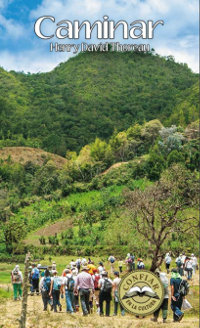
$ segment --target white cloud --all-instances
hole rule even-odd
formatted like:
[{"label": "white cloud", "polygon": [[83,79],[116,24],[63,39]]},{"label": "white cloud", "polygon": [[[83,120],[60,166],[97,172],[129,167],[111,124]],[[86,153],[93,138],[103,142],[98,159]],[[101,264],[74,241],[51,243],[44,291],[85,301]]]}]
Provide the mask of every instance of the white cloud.
[{"label": "white cloud", "polygon": [[0,39],[18,39],[26,36],[26,31],[23,25],[22,25],[11,19],[7,19],[3,16],[0,13],[0,27],[2,31],[0,35]]},{"label": "white cloud", "polygon": [[157,47],[157,53],[158,53],[163,56],[166,56],[173,55],[173,58],[174,56],[176,62],[183,63],[187,63],[188,67],[192,69],[194,71],[192,72],[198,73],[199,71],[199,62],[197,57],[191,50],[190,52],[183,49],[173,49],[173,50],[167,47]]},{"label": "white cloud", "polygon": [[[153,40],[144,40],[140,39],[136,42],[130,39],[126,40],[122,40],[122,29],[118,29],[116,35],[116,41],[123,43],[149,43],[156,51],[162,55],[173,55],[178,62],[186,62],[194,71],[198,71],[198,48],[199,44],[198,39],[198,26],[199,22],[198,11],[198,0],[147,0],[143,1],[137,0],[75,0],[71,1],[67,0],[43,0],[36,9],[31,11],[29,16],[30,22],[30,28],[28,36],[30,40],[28,51],[22,49],[20,54],[9,53],[10,65],[8,60],[4,57],[4,65],[0,56],[0,64],[9,69],[15,69],[13,65],[16,65],[16,70],[21,70],[34,72],[41,71],[50,70],[61,61],[65,61],[72,53],[59,54],[57,53],[51,54],[49,51],[49,42],[70,43],[80,43],[85,41],[82,32],[79,40],[71,40],[65,39],[61,41],[55,38],[50,41],[42,40],[34,35],[33,28],[35,20],[44,15],[50,15],[54,16],[56,20],[55,24],[50,21],[43,23],[43,31],[54,34],[56,27],[56,23],[64,19],[81,21],[88,20],[92,23],[99,18],[103,22],[103,15],[108,15],[110,20],[120,21],[118,20],[125,20],[130,23],[137,19],[158,21],[156,20],[164,20],[164,26],[159,25],[155,30]],[[15,39],[19,39],[24,34],[24,27],[16,22],[8,20],[0,16],[0,21],[2,21],[7,35],[11,41]],[[6,7],[11,0],[0,0],[0,9]],[[92,38],[89,43],[98,43],[95,30],[92,34]],[[29,54],[26,59],[19,63],[18,58],[23,59],[23,53]],[[43,55],[40,54],[44,51]]]},{"label": "white cloud", "polygon": [[65,53],[61,54],[62,53],[54,54],[52,53],[50,57],[45,56],[40,52],[29,50],[31,51],[24,51],[16,54],[14,53],[11,54],[9,51],[1,51],[0,54],[0,66],[1,66],[5,69],[10,70],[14,70],[18,72],[24,71],[25,73],[29,72],[34,73],[43,72],[47,72],[52,70],[59,64],[63,61],[67,61],[69,57],[69,53]]},{"label": "white cloud", "polygon": [[7,8],[9,4],[13,2],[13,0],[0,0],[0,31],[1,31],[0,35],[0,39],[4,39],[5,40],[9,39],[10,40],[14,39],[14,40],[24,36],[26,35],[26,31],[23,25],[24,24],[20,24],[16,21],[12,19],[6,19],[4,15]]},{"label": "white cloud", "polygon": [[5,8],[14,0],[0,0],[0,9]]}]

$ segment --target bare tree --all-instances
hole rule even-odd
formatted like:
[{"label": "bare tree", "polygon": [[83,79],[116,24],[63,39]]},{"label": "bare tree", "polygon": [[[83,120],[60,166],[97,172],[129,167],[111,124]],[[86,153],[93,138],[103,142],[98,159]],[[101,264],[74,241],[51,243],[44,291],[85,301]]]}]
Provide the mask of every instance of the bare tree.
[{"label": "bare tree", "polygon": [[197,206],[198,202],[198,182],[196,173],[192,173],[184,168],[183,166],[175,164],[162,175],[160,180],[149,187],[144,191],[138,190],[132,191],[134,192],[126,191],[124,194],[126,202],[126,206],[130,215],[131,225],[138,233],[148,241],[149,245],[149,250],[152,255],[152,261],[150,270],[153,271],[162,264],[164,256],[163,244],[172,232],[180,234],[185,233],[197,236],[199,229],[199,219],[190,215],[189,218],[185,213],[186,209]]}]

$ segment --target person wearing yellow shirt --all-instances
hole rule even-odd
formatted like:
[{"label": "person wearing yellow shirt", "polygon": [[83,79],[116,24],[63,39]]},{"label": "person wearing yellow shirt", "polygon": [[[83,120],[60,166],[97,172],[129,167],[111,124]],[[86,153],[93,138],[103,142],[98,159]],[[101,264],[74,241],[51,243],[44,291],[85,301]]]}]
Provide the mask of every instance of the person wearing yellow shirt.
[{"label": "person wearing yellow shirt", "polygon": [[90,264],[87,264],[88,269],[89,268],[88,272],[91,276],[95,273],[93,272],[97,270],[95,266],[93,261],[92,260]]},{"label": "person wearing yellow shirt", "polygon": [[120,273],[122,273],[122,268],[125,263],[124,262],[120,257],[120,261],[119,259],[118,264]]}]

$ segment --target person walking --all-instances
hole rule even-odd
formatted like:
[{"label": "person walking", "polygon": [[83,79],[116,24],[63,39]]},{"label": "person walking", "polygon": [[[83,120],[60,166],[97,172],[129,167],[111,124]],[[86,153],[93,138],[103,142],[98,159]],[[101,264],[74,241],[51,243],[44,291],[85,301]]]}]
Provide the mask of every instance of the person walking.
[{"label": "person walking", "polygon": [[171,308],[173,312],[173,316],[174,322],[180,322],[182,319],[184,315],[184,314],[181,310],[182,304],[185,297],[181,295],[179,289],[180,289],[180,285],[182,281],[182,278],[176,269],[172,269],[171,274],[170,284],[171,288]]},{"label": "person walking", "polygon": [[78,274],[75,282],[74,293],[77,294],[78,292],[78,288],[79,286],[79,290],[81,305],[84,317],[85,315],[86,317],[89,313],[90,309],[89,310],[89,305],[90,289],[92,289],[93,294],[94,292],[94,285],[93,280],[91,275],[87,273],[88,269],[87,266],[83,266],[80,273]]},{"label": "person walking", "polygon": [[102,272],[106,270],[105,269],[103,263],[104,262],[99,262],[98,272],[101,278],[101,276]]},{"label": "person walking", "polygon": [[94,283],[94,299],[96,306],[97,309],[97,313],[100,313],[99,300],[99,294],[100,290],[98,285],[99,283],[99,281],[101,277],[99,273],[98,272],[94,272],[96,273],[92,276]]},{"label": "person walking", "polygon": [[183,266],[183,275],[187,276],[186,275],[185,266],[186,257],[185,252],[183,252],[181,258],[181,259]]},{"label": "person walking", "polygon": [[130,262],[129,264],[130,253],[127,253],[127,255],[125,259],[125,261],[127,268],[128,273],[130,270]]},{"label": "person walking", "polygon": [[122,273],[123,272],[123,268],[122,270],[124,262],[123,261],[121,257],[119,261],[118,260],[119,272]]},{"label": "person walking", "polygon": [[135,270],[135,257],[131,252],[130,256],[132,260],[132,262],[131,271]]},{"label": "person walking", "polygon": [[[115,279],[113,281],[113,289],[114,305],[114,312],[113,316],[116,316],[118,311],[119,300],[118,289],[119,284],[121,280],[121,278],[119,278],[119,272],[117,271],[115,271],[114,274]],[[125,315],[125,311],[121,304],[120,303],[121,315],[123,316]]]},{"label": "person walking", "polygon": [[193,263],[192,259],[188,257],[186,257],[185,266],[185,270],[187,273],[187,279],[190,280],[192,279]]},{"label": "person walking", "polygon": [[75,263],[76,263],[76,266],[78,270],[78,272],[80,272],[81,264],[81,260],[82,259],[78,258]]},{"label": "person walking", "polygon": [[66,276],[63,279],[62,285],[61,288],[61,292],[63,295],[65,291],[66,303],[66,312],[69,313],[73,314],[75,311],[75,304],[74,295],[73,291],[74,291],[75,282],[72,272],[71,274],[69,269],[66,269],[65,272],[66,272]]},{"label": "person walking", "polygon": [[93,261],[90,261],[90,263],[88,262],[87,266],[89,270],[88,271],[88,272],[91,276],[95,273],[93,272],[98,270],[96,270],[96,266],[95,266]]},{"label": "person walking", "polygon": [[170,264],[172,260],[171,255],[170,257],[170,252],[168,252],[165,257],[165,259],[164,259],[167,272],[168,274],[170,272],[169,267],[170,269]]},{"label": "person walking", "polygon": [[47,311],[47,305],[49,304],[51,307],[51,312],[53,309],[53,304],[52,297],[50,297],[49,293],[50,291],[52,278],[50,276],[50,271],[47,269],[46,269],[44,274],[44,278],[43,276],[40,281],[39,288],[41,290],[43,303],[44,307],[43,311]]},{"label": "person walking", "polygon": [[191,259],[193,262],[192,267],[193,271],[193,275],[197,274],[196,273],[196,269],[198,265],[197,257],[192,253],[191,255]]},{"label": "person walking", "polygon": [[153,314],[154,317],[150,319],[151,321],[156,322],[158,321],[159,313],[161,309],[162,311],[163,324],[164,323],[166,323],[167,316],[168,310],[168,304],[169,294],[168,287],[169,285],[168,280],[166,274],[167,273],[162,272],[161,273],[159,269],[156,269],[155,273],[157,274],[161,281],[163,285],[164,289],[164,297],[163,301],[161,305]]},{"label": "person walking", "polygon": [[182,257],[181,259],[182,255],[181,253],[176,259],[175,262],[177,266],[177,270],[180,275],[183,276],[183,268]]},{"label": "person walking", "polygon": [[38,296],[39,294],[39,278],[40,274],[38,268],[36,268],[36,264],[34,262],[32,265],[31,277],[32,281],[32,294],[33,296],[34,292],[36,292]]},{"label": "person walking", "polygon": [[99,281],[98,286],[100,290],[99,297],[100,312],[100,316],[102,316],[104,315],[103,308],[103,302],[106,301],[106,316],[110,316],[110,302],[112,299],[111,293],[112,291],[113,283],[111,279],[108,279],[108,273],[105,271],[102,272],[102,277]]},{"label": "person walking", "polygon": [[23,277],[22,272],[20,270],[19,265],[16,265],[14,269],[11,274],[11,278],[13,286],[14,297],[14,301],[21,300],[22,295],[22,291]]},{"label": "person walking", "polygon": [[[74,294],[74,305],[73,303],[74,312],[78,312],[79,310],[79,291],[78,293]],[[72,269],[71,273],[73,277],[74,281],[74,287],[76,282],[77,276],[77,271],[73,269]]]},{"label": "person walking", "polygon": [[108,262],[110,263],[111,273],[112,275],[114,272],[114,268],[115,258],[112,254],[110,257],[109,255]]},{"label": "person walking", "polygon": [[60,311],[62,311],[62,306],[60,302],[60,294],[62,283],[62,279],[58,276],[57,275],[57,270],[52,270],[53,277],[52,277],[50,290],[49,294],[50,298],[52,295],[53,299],[53,306],[54,312],[57,312],[57,304],[58,306]]}]

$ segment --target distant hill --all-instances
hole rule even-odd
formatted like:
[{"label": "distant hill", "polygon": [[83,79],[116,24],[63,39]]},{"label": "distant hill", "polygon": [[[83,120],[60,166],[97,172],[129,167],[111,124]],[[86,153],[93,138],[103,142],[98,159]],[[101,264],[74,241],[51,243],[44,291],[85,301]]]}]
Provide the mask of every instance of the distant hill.
[{"label": "distant hill", "polygon": [[[163,58],[158,55],[137,53],[108,53],[82,53],[55,68],[52,72],[46,73],[30,74],[18,73],[13,71],[7,72],[0,68],[0,146],[36,146],[45,150],[65,156],[67,149],[78,151],[85,145],[92,142],[97,137],[108,140],[115,130],[122,131],[126,129],[136,122],[141,123],[157,118],[163,123],[176,121],[177,126],[183,118],[175,115],[181,104],[181,100],[185,100],[187,104],[184,113],[185,117],[183,124],[189,124],[198,111],[198,101],[195,97],[191,99],[191,93],[196,92],[199,75],[194,73],[184,64],[175,63],[172,57]],[[186,116],[185,112],[190,113]]]},{"label": "distant hill", "polygon": [[46,152],[41,149],[32,148],[26,147],[6,147],[1,149],[0,150],[0,159],[7,160],[9,158],[14,162],[25,164],[30,161],[34,163],[36,165],[42,166],[44,162],[48,160],[52,160],[58,168],[62,168],[68,161],[64,158],[60,156]]}]

